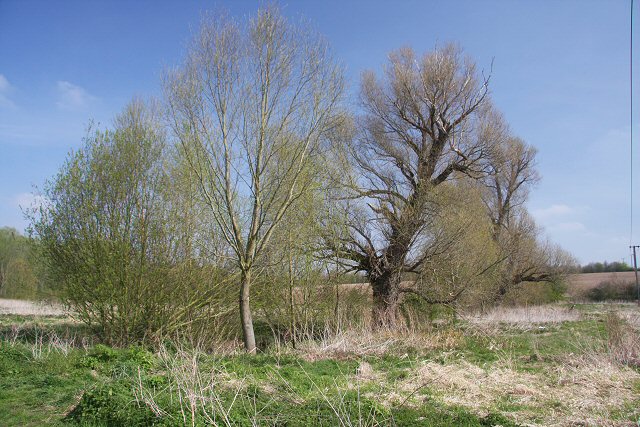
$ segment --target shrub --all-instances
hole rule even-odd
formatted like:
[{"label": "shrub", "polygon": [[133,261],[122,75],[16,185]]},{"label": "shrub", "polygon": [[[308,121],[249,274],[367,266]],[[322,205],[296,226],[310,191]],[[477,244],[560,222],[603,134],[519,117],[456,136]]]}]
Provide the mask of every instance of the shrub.
[{"label": "shrub", "polygon": [[566,284],[559,280],[554,282],[525,282],[516,287],[509,290],[504,299],[504,303],[508,305],[519,306],[524,306],[548,304],[562,300],[566,289]]},{"label": "shrub", "polygon": [[57,176],[44,188],[44,202],[32,216],[32,234],[38,241],[37,247],[46,265],[47,278],[64,302],[72,308],[73,315],[92,327],[100,339],[111,345],[125,345],[156,340],[161,336],[179,331],[198,337],[216,324],[228,303],[214,304],[227,296],[216,287],[227,276],[219,269],[198,262],[190,239],[184,237],[190,232],[189,207],[193,200],[185,200],[184,192],[177,188],[181,183],[180,167],[177,162],[171,163],[170,151],[158,122],[158,112],[140,102],[132,102],[117,119],[114,131],[97,131],[87,137],[83,148],[71,154]]},{"label": "shrub", "polygon": [[637,299],[637,293],[635,283],[616,279],[612,280],[604,281],[592,288],[586,293],[586,299],[597,302],[614,300],[623,301],[631,301]]},{"label": "shrub", "polygon": [[79,402],[68,414],[66,420],[73,421],[86,425],[131,426],[148,426],[158,424],[158,419],[147,407],[138,405],[132,395],[131,386],[127,379],[100,384],[84,393]]}]

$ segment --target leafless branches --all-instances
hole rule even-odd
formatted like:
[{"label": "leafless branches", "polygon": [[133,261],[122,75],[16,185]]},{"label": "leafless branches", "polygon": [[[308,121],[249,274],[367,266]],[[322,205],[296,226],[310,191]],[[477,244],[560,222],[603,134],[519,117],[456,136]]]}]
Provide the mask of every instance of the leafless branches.
[{"label": "leafless branches", "polygon": [[245,26],[227,17],[208,17],[203,21],[201,30],[193,42],[184,66],[168,75],[165,84],[169,115],[174,136],[178,139],[184,155],[196,176],[201,197],[210,210],[214,223],[212,227],[224,237],[235,255],[237,266],[242,273],[240,302],[247,350],[255,351],[249,304],[249,293],[252,268],[277,226],[293,203],[309,191],[314,179],[313,169],[316,158],[321,155],[326,135],[336,125],[343,88],[341,69],[333,61],[324,42],[319,37],[300,26],[291,25],[273,6],[261,10]]}]

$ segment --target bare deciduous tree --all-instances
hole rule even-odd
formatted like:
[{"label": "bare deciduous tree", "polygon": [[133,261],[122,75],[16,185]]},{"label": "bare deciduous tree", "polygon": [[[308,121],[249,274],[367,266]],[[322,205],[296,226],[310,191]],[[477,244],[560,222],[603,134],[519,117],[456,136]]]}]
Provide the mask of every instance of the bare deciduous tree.
[{"label": "bare deciduous tree", "polygon": [[398,306],[403,289],[401,282],[404,273],[420,273],[426,260],[446,249],[448,239],[432,226],[439,207],[434,190],[455,176],[483,177],[488,171],[486,160],[503,137],[504,127],[498,115],[492,110],[488,96],[489,78],[481,76],[473,62],[454,45],[448,45],[418,57],[408,48],[392,52],[382,82],[370,71],[362,77],[361,95],[364,112],[351,152],[357,175],[348,185],[350,218],[350,233],[338,244],[329,245],[345,259],[350,260],[352,269],[366,272],[372,285],[374,302],[373,317],[376,325],[392,325],[396,320]]},{"label": "bare deciduous tree", "polygon": [[574,262],[571,256],[560,248],[547,242],[540,242],[538,238],[540,231],[524,206],[530,189],[540,178],[535,168],[536,150],[520,139],[511,137],[494,154],[490,162],[491,172],[484,181],[483,201],[493,225],[492,237],[500,249],[500,272],[494,300],[499,301],[513,288],[524,282],[553,282],[559,279]]},{"label": "bare deciduous tree", "polygon": [[535,168],[535,161],[536,151],[534,147],[529,146],[523,141],[517,138],[508,138],[503,145],[495,151],[490,163],[491,172],[485,180],[485,186],[490,191],[485,191],[483,199],[494,227],[493,237],[497,241],[506,229],[508,230],[527,198],[530,187],[539,181],[539,176]]},{"label": "bare deciduous tree", "polygon": [[205,19],[191,46],[184,66],[167,76],[165,87],[171,126],[197,179],[201,197],[210,210],[213,220],[212,228],[225,237],[240,274],[239,287],[239,305],[245,349],[250,352],[256,351],[250,303],[250,292],[254,265],[289,208],[312,185],[314,159],[321,155],[324,136],[335,123],[343,90],[342,70],[331,59],[326,45],[319,37],[301,26],[292,25],[274,8],[261,9],[245,26],[225,17]]}]

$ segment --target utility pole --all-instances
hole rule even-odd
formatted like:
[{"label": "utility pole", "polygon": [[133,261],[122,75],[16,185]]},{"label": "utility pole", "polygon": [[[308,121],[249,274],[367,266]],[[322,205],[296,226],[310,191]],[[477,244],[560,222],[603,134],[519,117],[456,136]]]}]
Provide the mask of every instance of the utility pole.
[{"label": "utility pole", "polygon": [[638,279],[637,257],[636,256],[636,248],[640,248],[640,246],[638,245],[633,245],[629,247],[633,250],[633,258],[634,266],[635,278],[637,294],[637,304],[640,305],[640,287]]}]

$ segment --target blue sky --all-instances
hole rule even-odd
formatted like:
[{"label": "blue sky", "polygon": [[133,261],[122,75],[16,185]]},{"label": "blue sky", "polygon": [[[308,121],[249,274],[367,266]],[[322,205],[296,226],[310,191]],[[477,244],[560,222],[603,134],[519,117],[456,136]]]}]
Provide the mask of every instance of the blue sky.
[{"label": "blue sky", "polygon": [[[303,16],[328,38],[337,59],[345,65],[351,89],[355,95],[360,73],[366,69],[380,70],[390,50],[408,45],[422,53],[438,44],[456,40],[486,71],[494,60],[491,89],[494,102],[504,114],[514,133],[539,149],[538,163],[543,179],[531,195],[529,208],[549,238],[574,254],[581,262],[629,259],[630,230],[629,1],[379,1],[281,1],[283,13],[296,18]],[[56,1],[0,0],[0,226],[8,225],[23,230],[26,224],[19,207],[29,203],[33,189],[55,174],[70,150],[79,147],[90,119],[109,126],[111,119],[134,96],[158,96],[163,68],[179,63],[191,34],[198,25],[202,11],[224,7],[238,17],[252,14],[261,3],[254,1]],[[640,243],[640,191],[635,196],[634,243]],[[635,146],[634,160],[636,164],[635,189],[640,190],[640,146]],[[635,85],[640,88],[640,55],[635,48]],[[640,131],[638,120],[634,120],[634,143]],[[639,48],[638,24],[634,25],[634,40]],[[635,15],[640,18],[640,2],[636,2]],[[640,114],[640,104],[635,103],[635,111]]]}]

